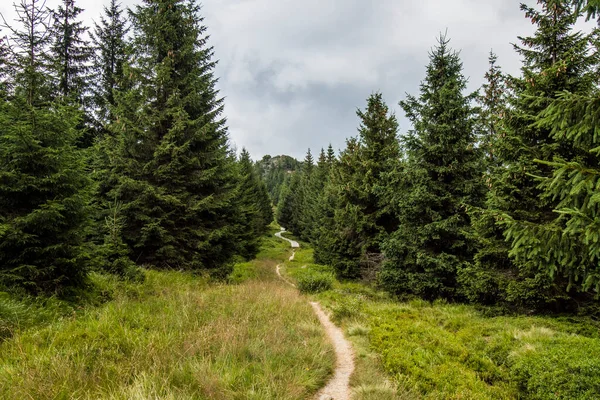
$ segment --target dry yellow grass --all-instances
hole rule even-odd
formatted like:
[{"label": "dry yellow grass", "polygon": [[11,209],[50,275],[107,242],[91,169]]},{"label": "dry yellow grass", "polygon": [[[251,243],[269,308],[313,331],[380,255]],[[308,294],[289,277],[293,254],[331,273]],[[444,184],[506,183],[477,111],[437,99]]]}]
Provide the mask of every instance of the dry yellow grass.
[{"label": "dry yellow grass", "polygon": [[334,366],[334,355],[310,306],[293,288],[288,288],[273,277],[273,252],[284,255],[284,251],[270,249],[248,267],[253,277],[236,285],[209,285],[200,278],[177,272],[148,272],[146,282],[139,284],[124,284],[106,281],[107,277],[96,277],[115,288],[115,298],[103,306],[41,328],[22,331],[0,345],[0,398],[15,399],[306,399],[325,383]]}]

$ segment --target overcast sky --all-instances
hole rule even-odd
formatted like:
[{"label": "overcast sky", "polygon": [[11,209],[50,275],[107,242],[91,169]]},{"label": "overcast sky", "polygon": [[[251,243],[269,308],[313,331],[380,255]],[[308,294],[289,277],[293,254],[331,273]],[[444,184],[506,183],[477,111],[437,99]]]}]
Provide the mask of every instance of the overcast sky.
[{"label": "overcast sky", "polygon": [[[505,72],[518,73],[520,60],[511,45],[520,36],[532,34],[534,28],[520,10],[517,0],[303,0],[203,0],[203,14],[219,62],[216,72],[221,93],[226,99],[226,115],[230,129],[231,143],[240,149],[245,146],[256,160],[267,154],[286,154],[302,158],[309,147],[316,153],[331,142],[336,150],[343,148],[347,137],[356,135],[358,123],[356,108],[363,108],[369,95],[379,90],[400,120],[400,134],[406,132],[410,127],[397,103],[408,93],[417,94],[420,81],[424,78],[429,49],[434,46],[440,33],[447,30],[453,48],[460,51],[471,91],[477,89],[483,81],[490,49],[499,55],[499,62]],[[105,0],[80,0],[76,3],[84,9],[83,18],[88,21],[97,20]],[[9,19],[14,16],[10,0],[0,0],[0,11]],[[125,6],[136,4],[136,0],[123,0]],[[47,0],[47,6],[54,7],[58,0]],[[525,0],[528,4],[535,5],[535,0]]]}]

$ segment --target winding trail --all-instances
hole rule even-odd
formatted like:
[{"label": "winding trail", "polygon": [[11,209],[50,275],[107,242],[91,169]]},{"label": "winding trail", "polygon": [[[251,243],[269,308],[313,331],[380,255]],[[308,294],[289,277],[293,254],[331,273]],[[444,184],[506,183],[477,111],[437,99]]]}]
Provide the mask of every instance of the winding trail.
[{"label": "winding trail", "polygon": [[282,233],[286,232],[284,228],[281,228],[281,231],[276,233],[275,236],[283,240],[288,241],[293,249],[299,248],[300,246],[298,242],[291,240],[282,236]]},{"label": "winding trail", "polygon": [[[331,343],[333,344],[336,356],[336,368],[333,376],[324,388],[319,391],[315,397],[316,400],[350,400],[350,378],[354,370],[354,356],[351,344],[345,338],[341,329],[331,322],[331,321],[318,302],[310,302]],[[283,227],[275,236],[286,241],[290,242],[292,248],[300,248],[298,242],[283,237],[282,233],[286,231]],[[284,278],[280,271],[281,265],[277,265],[276,272],[280,279],[291,286],[296,287],[296,285]],[[290,262],[294,259],[295,251],[290,258]]]},{"label": "winding trail", "polygon": [[333,376],[325,387],[318,392],[316,399],[321,400],[346,400],[350,399],[350,378],[354,370],[354,360],[352,346],[345,338],[341,329],[332,323],[319,304],[315,302],[310,303],[326,331],[327,335],[334,346],[336,357],[336,368]]},{"label": "winding trail", "polygon": [[297,286],[293,283],[289,281],[281,275],[280,269],[281,265],[277,265],[276,268],[276,272],[279,278],[283,281],[289,285],[293,287],[295,287]]}]

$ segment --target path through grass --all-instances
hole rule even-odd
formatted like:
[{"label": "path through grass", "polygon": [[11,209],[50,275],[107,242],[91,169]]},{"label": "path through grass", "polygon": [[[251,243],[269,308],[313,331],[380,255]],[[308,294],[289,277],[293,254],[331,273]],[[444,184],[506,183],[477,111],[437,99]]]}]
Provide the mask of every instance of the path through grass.
[{"label": "path through grass", "polygon": [[94,276],[96,283],[112,293],[113,299],[102,306],[92,308],[39,328],[31,327],[15,334],[0,345],[0,398],[13,399],[293,399],[308,398],[324,384],[331,373],[334,363],[334,354],[309,304],[293,288],[289,288],[278,280],[274,273],[275,263],[289,255],[289,251],[274,238],[266,238],[263,249],[257,260],[236,266],[229,285],[213,285],[198,277],[179,272],[147,272],[147,280],[142,284],[122,283],[105,276]]},{"label": "path through grass", "polygon": [[356,351],[356,370],[351,381],[355,399],[566,399],[600,399],[600,323],[589,319],[571,317],[515,316],[493,316],[488,309],[441,302],[433,303],[417,300],[410,302],[397,302],[384,293],[359,283],[342,283],[332,278],[331,268],[314,264],[311,249],[303,244],[293,261],[285,263],[282,273],[298,283],[307,282],[306,288],[317,288],[311,296],[329,310],[335,322],[343,328]]}]

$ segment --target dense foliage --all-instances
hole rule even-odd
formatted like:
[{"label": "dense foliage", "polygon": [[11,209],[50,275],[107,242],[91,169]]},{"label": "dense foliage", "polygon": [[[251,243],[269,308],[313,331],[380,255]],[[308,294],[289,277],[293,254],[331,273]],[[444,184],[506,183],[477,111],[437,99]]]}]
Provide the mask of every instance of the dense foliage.
[{"label": "dense foliage", "polygon": [[475,243],[469,235],[470,220],[467,212],[468,208],[481,205],[484,192],[481,178],[482,170],[481,152],[476,146],[474,109],[470,106],[471,96],[463,94],[467,81],[462,75],[462,66],[458,54],[449,49],[447,39],[441,36],[438,46],[432,50],[425,80],[421,83],[421,92],[418,98],[410,96],[400,104],[415,127],[403,140],[406,159],[401,168],[395,171],[390,185],[392,201],[400,225],[385,245],[386,261],[380,278],[387,288],[396,293],[414,293],[429,299],[439,297],[456,298],[456,274],[472,259],[475,249]]},{"label": "dense foliage", "polygon": [[80,109],[53,97],[51,74],[53,67],[48,61],[48,47],[51,37],[45,28],[50,13],[36,0],[32,0],[21,8],[22,26],[13,28],[9,61],[18,73],[12,75],[11,89],[0,106],[0,285],[24,287],[33,292],[55,292],[62,288],[82,284],[88,269],[86,246],[82,234],[87,221],[86,192],[89,182],[84,170],[83,160],[75,145],[82,132],[77,129],[81,116]]},{"label": "dense foliage", "polygon": [[[523,12],[538,26],[534,36],[520,38],[521,45],[514,47],[524,60],[521,77],[512,77],[507,81],[512,91],[499,135],[494,141],[498,166],[489,172],[490,186],[486,209],[481,218],[494,218],[496,229],[500,228],[509,246],[492,258],[478,257],[473,270],[472,282],[467,282],[470,294],[479,292],[478,297],[487,296],[490,301],[506,301],[528,307],[563,309],[574,307],[585,298],[587,289],[581,285],[581,278],[586,279],[589,266],[576,260],[587,251],[561,233],[565,220],[555,212],[561,208],[560,198],[544,189],[551,170],[548,165],[539,161],[598,162],[585,154],[579,146],[552,134],[554,128],[542,120],[542,114],[553,113],[549,107],[558,94],[565,91],[585,96],[595,90],[595,72],[599,59],[593,47],[597,44],[595,34],[587,35],[573,31],[578,15],[569,4],[562,2],[548,2],[539,10],[523,6]],[[480,286],[482,280],[502,289],[492,296],[488,287]],[[486,254],[492,253],[485,242],[480,251]]]}]

